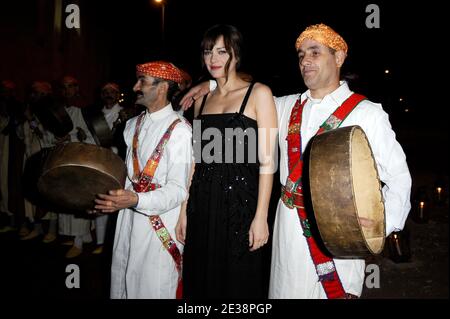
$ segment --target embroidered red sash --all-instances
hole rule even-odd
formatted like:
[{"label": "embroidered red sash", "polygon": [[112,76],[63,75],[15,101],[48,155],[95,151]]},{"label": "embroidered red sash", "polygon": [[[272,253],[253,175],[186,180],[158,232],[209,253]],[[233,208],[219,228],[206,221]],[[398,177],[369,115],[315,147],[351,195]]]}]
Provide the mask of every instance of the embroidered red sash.
[{"label": "embroidered red sash", "polygon": [[[300,104],[300,99],[298,99],[291,113],[287,139],[288,145],[288,163],[290,173],[286,181],[286,185],[282,187],[282,200],[288,208],[296,208],[303,231],[307,241],[310,253],[320,281],[326,294],[329,299],[341,298],[345,298],[346,294],[343,287],[335,267],[333,259],[325,255],[320,249],[311,234],[310,226],[303,203],[302,183],[301,181],[303,165],[302,154],[301,134],[300,133],[303,108],[307,100]],[[339,107],[330,116],[320,127],[316,135],[323,133],[323,132],[338,128],[348,115],[366,97],[354,93]]]},{"label": "embroidered red sash", "polygon": [[[144,168],[141,172],[137,155],[138,142],[138,138],[140,131],[143,117],[146,115],[143,112],[137,119],[136,127],[133,139],[132,157],[133,159],[133,188],[137,193],[152,191],[162,186],[158,184],[152,183],[153,177],[157,168],[165,147],[175,127],[181,120],[177,119],[171,124],[164,134],[148,160]],[[175,242],[172,238],[169,232],[158,215],[151,215],[149,218],[150,222],[158,237],[161,241],[164,247],[172,257],[176,266],[178,274],[178,283],[176,293],[176,299],[182,299],[182,256]]]}]

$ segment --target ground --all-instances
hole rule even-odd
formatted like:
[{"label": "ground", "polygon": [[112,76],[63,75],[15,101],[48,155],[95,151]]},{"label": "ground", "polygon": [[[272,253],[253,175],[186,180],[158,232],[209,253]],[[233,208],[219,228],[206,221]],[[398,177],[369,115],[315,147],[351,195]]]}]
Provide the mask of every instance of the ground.
[{"label": "ground", "polygon": [[[379,288],[369,288],[371,281],[364,287],[362,297],[366,299],[390,299],[394,298],[421,299],[449,299],[448,268],[449,252],[448,248],[449,232],[448,215],[449,209],[447,161],[448,155],[429,157],[427,152],[416,152],[415,142],[434,150],[447,151],[440,146],[447,145],[448,140],[440,140],[435,137],[423,141],[418,138],[402,141],[408,157],[413,183],[411,195],[412,209],[406,222],[405,230],[400,233],[405,238],[409,239],[409,244],[401,249],[409,248],[411,257],[400,262],[393,261],[393,256],[389,250],[390,242],[388,237],[384,250],[380,255],[367,258],[367,264],[375,264],[379,266]],[[108,227],[105,252],[101,255],[92,255],[95,244],[85,244],[83,255],[67,261],[64,256],[69,247],[60,244],[67,238],[58,238],[54,243],[46,244],[41,242],[42,237],[28,241],[20,241],[16,232],[0,233],[0,288],[4,294],[12,298],[19,297],[27,299],[37,298],[80,299],[107,299],[109,295],[109,281],[113,231],[114,227]],[[66,280],[71,273],[66,271],[66,266],[76,264],[80,270],[80,288],[67,289]],[[419,222],[416,217],[420,194],[425,195],[425,222]],[[436,191],[437,184],[444,186],[441,200],[437,202]],[[4,218],[0,218],[0,228],[5,222]],[[436,165],[429,165],[430,161],[434,161]]]},{"label": "ground", "polygon": [[[64,255],[69,246],[60,245],[64,238],[60,238],[51,244],[45,244],[40,241],[41,237],[35,240],[27,241],[20,241],[16,233],[0,234],[0,251],[1,257],[0,270],[1,286],[4,293],[11,298],[18,297],[29,299],[35,298],[80,299],[104,299],[109,297],[109,286],[110,246],[103,255],[92,255],[93,244],[85,245],[85,250],[81,256],[72,260],[65,259]],[[449,298],[448,275],[448,204],[434,208],[426,223],[418,223],[413,220],[412,213],[403,232],[409,234],[410,259],[406,261],[396,263],[391,259],[388,240],[382,254],[367,259],[367,264],[375,264],[379,266],[379,288],[369,288],[365,286],[362,297],[368,299],[377,298]],[[71,264],[79,265],[80,273],[80,288],[67,289],[66,280],[73,271],[65,268]]]}]

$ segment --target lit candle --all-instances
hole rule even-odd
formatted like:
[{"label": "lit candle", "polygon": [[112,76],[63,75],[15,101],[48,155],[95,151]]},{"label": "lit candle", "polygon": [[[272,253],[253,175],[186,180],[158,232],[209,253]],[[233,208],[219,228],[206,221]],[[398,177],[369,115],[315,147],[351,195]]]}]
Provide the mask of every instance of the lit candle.
[{"label": "lit candle", "polygon": [[399,243],[399,238],[397,234],[394,234],[393,236],[395,245],[398,253],[400,257],[401,255],[402,257],[402,254]]},{"label": "lit candle", "polygon": [[441,187],[437,187],[438,199],[439,202],[441,198],[441,194],[442,188]]},{"label": "lit candle", "polygon": [[420,202],[419,215],[420,219],[423,219],[423,215],[424,203],[423,201]]}]

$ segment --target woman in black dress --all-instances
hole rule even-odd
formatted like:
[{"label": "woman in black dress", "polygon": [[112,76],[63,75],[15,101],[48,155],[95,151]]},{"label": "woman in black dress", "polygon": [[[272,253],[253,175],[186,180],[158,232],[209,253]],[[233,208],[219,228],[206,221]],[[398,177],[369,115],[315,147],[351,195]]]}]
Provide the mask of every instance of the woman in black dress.
[{"label": "woman in black dress", "polygon": [[270,88],[260,83],[250,83],[242,79],[237,73],[241,60],[242,35],[235,27],[227,25],[218,25],[211,28],[205,33],[202,43],[203,64],[217,83],[217,89],[195,102],[194,141],[194,149],[196,164],[190,187],[187,211],[182,212],[179,223],[182,234],[186,226],[185,239],[183,281],[184,294],[186,298],[264,298],[262,253],[260,248],[267,243],[269,235],[267,220],[268,210],[275,168],[274,156],[277,127],[277,116],[272,93]]}]

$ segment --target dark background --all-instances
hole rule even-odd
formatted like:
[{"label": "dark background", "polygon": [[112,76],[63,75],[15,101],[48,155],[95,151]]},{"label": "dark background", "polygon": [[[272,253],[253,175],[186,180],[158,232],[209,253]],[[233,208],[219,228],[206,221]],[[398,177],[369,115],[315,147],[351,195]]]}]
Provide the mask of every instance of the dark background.
[{"label": "dark background", "polygon": [[[200,43],[203,33],[211,26],[218,23],[234,24],[244,35],[246,50],[243,70],[253,75],[255,79],[269,85],[276,96],[296,93],[305,90],[300,74],[294,45],[297,37],[308,25],[322,22],[329,25],[342,35],[349,45],[349,53],[342,72],[357,75],[357,80],[350,83],[352,89],[368,96],[372,101],[381,103],[390,116],[394,129],[406,139],[420,140],[417,131],[425,130],[438,139],[448,141],[446,107],[440,96],[446,94],[442,84],[447,82],[443,28],[445,12],[441,4],[429,1],[420,3],[409,1],[375,1],[380,10],[380,28],[366,28],[367,6],[374,1],[259,1],[253,0],[203,1],[165,0],[164,42],[161,30],[162,6],[151,0],[115,1],[63,0],[30,0],[26,1],[1,1],[0,6],[0,79],[11,79],[17,83],[19,96],[25,98],[28,87],[35,80],[51,81],[56,87],[63,74],[71,74],[80,80],[81,89],[87,104],[93,102],[101,85],[107,81],[117,81],[125,95],[124,104],[132,105],[134,101],[132,87],[135,81],[135,65],[157,59],[169,60],[190,73],[195,83],[203,74],[200,61]],[[81,19],[80,30],[66,28],[64,22],[69,13],[63,13],[62,26],[60,33],[55,31],[54,10],[59,1],[64,9],[70,3],[79,4]],[[438,160],[448,162],[448,147],[440,146]],[[423,149],[427,156],[436,150]],[[385,74],[387,68],[391,73]]]},{"label": "dark background", "polygon": [[[426,76],[433,71],[441,71],[441,67],[436,60],[439,43],[432,43],[433,39],[440,40],[437,14],[442,8],[429,2],[420,4],[409,1],[377,1],[380,11],[380,29],[368,29],[365,23],[367,15],[365,7],[373,1],[274,1],[270,2],[250,0],[200,1],[166,0],[164,43],[161,34],[161,6],[151,0],[117,1],[62,0],[63,9],[68,3],[76,3],[80,6],[81,22],[81,35],[74,29],[65,28],[64,19],[69,13],[63,13],[62,31],[58,34],[54,30],[54,7],[57,0],[32,0],[28,1],[2,1],[0,5],[0,29],[2,41],[0,77],[15,80],[24,90],[28,84],[37,79],[55,81],[68,72],[81,79],[81,85],[88,99],[102,82],[112,80],[119,82],[125,91],[129,91],[134,82],[135,64],[161,58],[168,59],[188,71],[196,80],[201,75],[200,64],[200,41],[205,30],[216,23],[224,23],[236,25],[244,35],[246,46],[245,70],[249,72],[258,80],[270,85],[276,95],[291,94],[304,89],[298,69],[294,43],[300,32],[308,25],[323,22],[334,28],[348,42],[349,52],[344,71],[359,74],[358,88],[375,101],[390,100],[389,107],[399,107],[398,98],[403,97],[405,105],[411,110],[417,110],[425,107],[431,97],[423,91],[426,85],[436,80]],[[434,112],[444,107],[440,105],[432,107]],[[389,76],[384,73],[385,69],[391,70]]]},{"label": "dark background", "polygon": [[[51,81],[55,86],[64,74],[71,74],[80,80],[81,89],[87,104],[93,101],[101,85],[109,80],[119,83],[125,95],[124,105],[132,105],[134,101],[132,87],[135,81],[135,65],[157,59],[169,60],[190,73],[196,83],[202,75],[200,49],[200,41],[205,30],[217,23],[233,24],[243,33],[246,45],[244,71],[253,75],[255,79],[270,86],[276,96],[298,93],[305,90],[300,74],[294,45],[297,37],[308,25],[322,22],[332,27],[347,41],[350,50],[342,72],[358,75],[357,80],[350,83],[352,89],[383,105],[406,155],[413,179],[412,200],[414,206],[417,187],[423,187],[432,194],[436,180],[444,181],[444,193],[448,197],[448,142],[447,91],[444,86],[448,83],[446,43],[448,36],[444,36],[445,11],[442,2],[384,1],[247,1],[241,0],[205,1],[167,0],[165,7],[165,23],[164,42],[161,30],[161,6],[149,0],[117,1],[61,0],[63,9],[69,3],[79,4],[81,17],[81,30],[64,28],[64,18],[69,14],[63,13],[61,33],[56,32],[54,26],[54,9],[59,0],[0,1],[0,80],[9,79],[17,83],[19,98],[25,99],[29,85],[36,80]],[[448,297],[448,198],[445,206],[433,211],[434,222],[423,226],[412,224],[416,237],[414,262],[398,266],[387,264],[381,294],[373,293],[374,298]],[[9,287],[29,286],[29,280],[37,286],[27,296],[35,296],[42,293],[42,283],[47,282],[50,288],[43,295],[52,297],[60,291],[59,297],[92,298],[108,296],[107,276],[108,262],[91,261],[92,256],[82,255],[81,264],[85,263],[94,279],[86,283],[89,289],[76,292],[67,292],[62,284],[66,275],[58,265],[58,275],[54,275],[51,262],[65,266],[63,247],[43,248],[42,244],[22,245],[13,237],[3,242],[4,255],[18,258],[16,263],[10,261],[4,265],[9,271],[16,268],[17,274],[8,277]],[[380,11],[380,29],[366,28],[366,6],[372,3],[378,4]],[[24,277],[18,272],[37,262],[41,267]],[[419,249],[426,251],[427,259],[420,259]],[[438,263],[434,266],[430,259],[437,255]],[[98,273],[102,273],[103,283],[98,283]],[[425,288],[428,284],[431,288],[429,294]]]}]

